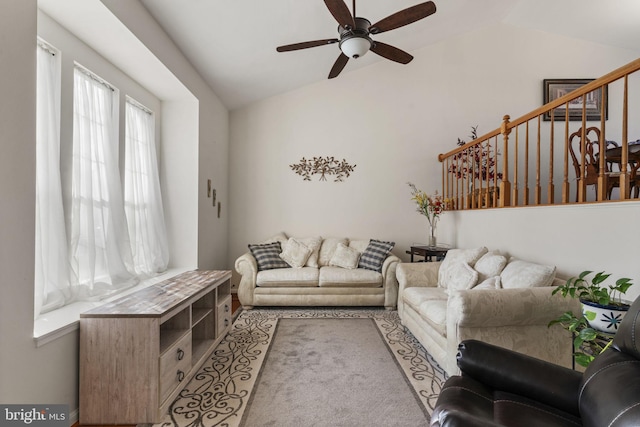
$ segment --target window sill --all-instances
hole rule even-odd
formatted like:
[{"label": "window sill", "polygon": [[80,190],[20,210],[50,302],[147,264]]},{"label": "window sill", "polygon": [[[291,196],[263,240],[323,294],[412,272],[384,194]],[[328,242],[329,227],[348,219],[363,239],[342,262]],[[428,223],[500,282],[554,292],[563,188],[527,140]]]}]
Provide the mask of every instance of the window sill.
[{"label": "window sill", "polygon": [[158,276],[143,281],[134,287],[105,300],[96,302],[76,302],[44,314],[38,317],[34,322],[34,329],[33,336],[36,347],[40,347],[61,337],[79,329],[79,314],[121,297],[165,280],[192,269],[193,268],[173,268]]}]

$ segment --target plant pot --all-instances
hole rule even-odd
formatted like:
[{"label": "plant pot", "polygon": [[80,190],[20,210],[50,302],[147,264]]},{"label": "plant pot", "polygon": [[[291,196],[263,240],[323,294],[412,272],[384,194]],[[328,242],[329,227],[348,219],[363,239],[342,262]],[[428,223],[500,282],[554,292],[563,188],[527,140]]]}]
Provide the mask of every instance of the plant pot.
[{"label": "plant pot", "polygon": [[589,301],[580,300],[583,314],[591,327],[599,331],[612,334],[616,333],[619,325],[624,317],[629,308],[628,304],[620,306],[616,305],[607,305],[605,306]]}]

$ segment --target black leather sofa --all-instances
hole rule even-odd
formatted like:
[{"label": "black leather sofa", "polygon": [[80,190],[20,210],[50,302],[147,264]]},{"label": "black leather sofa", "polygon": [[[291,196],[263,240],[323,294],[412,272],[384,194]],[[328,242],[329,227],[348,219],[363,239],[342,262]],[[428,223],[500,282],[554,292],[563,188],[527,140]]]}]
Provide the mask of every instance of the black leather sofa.
[{"label": "black leather sofa", "polygon": [[516,352],[474,340],[463,341],[459,347],[458,362],[462,375],[451,377],[446,381],[438,398],[431,420],[431,427],[493,427],[497,426],[540,427],[578,426],[599,427],[640,427],[640,297],[632,305],[621,324],[611,347],[595,358],[584,374]]}]

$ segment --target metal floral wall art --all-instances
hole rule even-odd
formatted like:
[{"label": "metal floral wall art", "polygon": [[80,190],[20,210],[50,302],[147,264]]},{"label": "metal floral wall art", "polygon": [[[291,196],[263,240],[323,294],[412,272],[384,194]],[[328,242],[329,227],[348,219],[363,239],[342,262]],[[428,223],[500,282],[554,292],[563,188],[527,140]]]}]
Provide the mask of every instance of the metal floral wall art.
[{"label": "metal floral wall art", "polygon": [[353,172],[356,165],[350,165],[345,159],[339,160],[332,156],[327,156],[325,157],[314,157],[311,159],[302,158],[299,163],[289,165],[292,170],[297,174],[303,177],[303,181],[311,181],[311,175],[320,175],[319,180],[322,181],[326,181],[328,175],[333,176],[334,177],[333,182],[342,182]]}]

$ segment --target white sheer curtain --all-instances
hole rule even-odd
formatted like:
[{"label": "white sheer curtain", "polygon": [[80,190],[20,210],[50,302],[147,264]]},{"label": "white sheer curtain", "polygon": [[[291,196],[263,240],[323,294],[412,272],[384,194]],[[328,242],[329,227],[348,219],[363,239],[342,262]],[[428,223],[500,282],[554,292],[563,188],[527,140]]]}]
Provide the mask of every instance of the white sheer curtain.
[{"label": "white sheer curtain", "polygon": [[60,169],[60,66],[59,54],[39,40],[37,51],[37,93],[36,138],[36,227],[35,258],[35,302],[34,316],[62,306],[70,300],[69,263],[62,197]]},{"label": "white sheer curtain", "polygon": [[134,270],[124,210],[118,163],[117,111],[117,97],[114,89],[77,66],[74,75],[74,114],[70,255],[72,268],[78,281],[73,285],[74,297],[80,299],[100,298],[122,288],[135,284],[137,280],[131,275]]},{"label": "white sheer curtain", "polygon": [[155,124],[153,114],[131,100],[127,100],[126,104],[125,161],[125,208],[130,240],[132,244],[132,251],[135,273],[139,275],[153,275],[166,270],[169,258],[169,252],[162,203],[155,145]]}]

